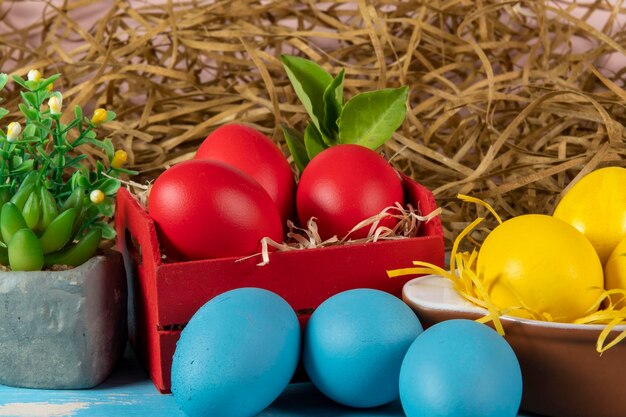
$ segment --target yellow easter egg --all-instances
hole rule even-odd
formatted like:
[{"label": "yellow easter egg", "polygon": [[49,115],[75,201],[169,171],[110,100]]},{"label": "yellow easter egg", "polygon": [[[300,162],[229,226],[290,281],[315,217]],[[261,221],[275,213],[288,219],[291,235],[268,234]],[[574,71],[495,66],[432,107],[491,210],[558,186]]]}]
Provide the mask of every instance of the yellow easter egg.
[{"label": "yellow easter egg", "polygon": [[[623,238],[614,249],[604,267],[605,283],[605,290],[621,289],[626,291],[626,238]],[[611,298],[613,303],[617,303],[622,297],[621,295],[612,295]],[[626,305],[621,305],[621,307],[625,307]]]},{"label": "yellow easter egg", "polygon": [[594,305],[601,293],[603,286],[603,275],[602,266],[594,248],[584,235],[562,220],[546,215],[530,214],[515,217],[497,226],[485,239],[478,254],[476,269],[493,304],[500,309],[515,307],[524,307],[525,309],[511,311],[506,314],[527,318],[534,318],[564,322],[571,322],[592,312]]},{"label": "yellow easter egg", "polygon": [[567,192],[554,211],[554,216],[565,221],[573,226],[585,235],[595,248],[603,265],[615,247],[626,235],[626,169],[619,167],[607,167],[592,172],[585,176]]}]

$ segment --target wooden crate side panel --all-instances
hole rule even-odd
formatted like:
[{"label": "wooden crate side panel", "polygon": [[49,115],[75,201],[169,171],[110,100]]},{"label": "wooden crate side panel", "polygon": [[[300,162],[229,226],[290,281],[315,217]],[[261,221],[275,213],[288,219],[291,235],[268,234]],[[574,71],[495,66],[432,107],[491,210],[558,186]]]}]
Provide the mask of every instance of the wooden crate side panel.
[{"label": "wooden crate side panel", "polygon": [[157,320],[158,308],[156,296],[156,284],[157,266],[160,262],[160,257],[154,224],[145,211],[128,191],[120,188],[117,197],[116,217],[115,222],[117,237],[117,248],[123,255],[126,272],[128,291],[128,318],[129,340],[143,364],[148,369],[155,384],[159,385],[161,377],[163,360],[160,351],[161,345],[157,329]]},{"label": "wooden crate side panel", "polygon": [[159,266],[157,288],[159,309],[158,322],[160,326],[166,326],[186,323],[200,306],[212,298],[228,290],[243,287],[261,287],[274,292],[286,299],[293,308],[300,313],[314,309],[327,298],[339,292],[355,288],[370,288],[379,289],[400,296],[404,283],[412,277],[387,278],[386,270],[412,266],[411,262],[417,258],[443,267],[444,256],[443,239],[433,236],[393,241],[369,243],[362,245],[347,246],[270,254],[270,264],[257,267],[258,258],[239,262],[234,259],[166,264]]},{"label": "wooden crate side panel", "polygon": [[158,370],[158,377],[156,378],[152,375],[153,382],[158,390],[162,393],[167,393],[171,392],[171,370],[174,352],[175,354],[176,344],[180,337],[181,331],[158,331],[158,337],[160,348],[160,359],[161,365]]}]

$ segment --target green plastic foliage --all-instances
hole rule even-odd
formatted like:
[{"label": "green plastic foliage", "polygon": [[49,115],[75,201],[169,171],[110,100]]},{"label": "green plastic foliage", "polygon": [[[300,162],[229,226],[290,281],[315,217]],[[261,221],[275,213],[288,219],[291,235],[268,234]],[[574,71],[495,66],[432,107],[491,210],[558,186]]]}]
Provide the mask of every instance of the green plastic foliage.
[{"label": "green plastic foliage", "polygon": [[[61,93],[53,90],[53,84],[59,77],[59,73],[45,79],[29,73],[29,80],[14,75],[13,82],[24,89],[21,93],[22,100],[15,115],[21,117],[18,123],[0,130],[0,250],[0,262],[14,270],[37,270],[57,264],[77,266],[94,256],[103,238],[110,239],[115,238],[115,231],[108,223],[114,212],[114,198],[120,186],[120,174],[136,174],[121,167],[119,159],[113,164],[116,153],[110,138],[99,139],[96,131],[99,126],[114,119],[116,115],[111,111],[99,111],[100,117],[88,119],[79,105],[70,110],[75,117],[66,124],[61,122],[63,111]],[[84,144],[99,147],[106,156],[104,163],[99,161],[92,169],[85,165],[86,156],[75,150]],[[104,201],[91,201],[90,194],[99,189],[105,196]],[[9,80],[7,74],[0,74],[0,91]],[[10,112],[0,107],[0,119]]]}]

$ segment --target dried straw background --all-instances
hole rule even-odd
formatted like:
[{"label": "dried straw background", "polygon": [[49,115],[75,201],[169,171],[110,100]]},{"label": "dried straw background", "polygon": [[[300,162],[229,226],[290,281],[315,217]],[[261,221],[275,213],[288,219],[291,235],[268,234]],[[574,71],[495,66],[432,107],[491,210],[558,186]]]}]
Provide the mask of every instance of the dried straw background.
[{"label": "dried straw background", "polygon": [[[442,208],[448,243],[476,214],[476,207],[459,203],[455,196],[460,192],[488,200],[504,218],[527,212],[550,213],[563,190],[583,174],[601,165],[624,165],[626,108],[623,71],[612,72],[602,67],[610,56],[626,57],[626,32],[614,29],[626,12],[620,1],[588,1],[579,19],[568,12],[572,2],[479,0],[369,1],[335,2],[251,1],[247,0],[162,2],[110,1],[95,24],[85,27],[73,17],[98,1],[79,0],[46,4],[37,23],[22,28],[11,21],[12,2],[0,1],[0,17],[6,29],[0,38],[0,70],[24,75],[33,66],[48,74],[62,72],[65,80],[55,87],[63,91],[67,108],[79,103],[89,109],[100,105],[116,111],[119,118],[104,132],[130,153],[130,166],[141,171],[144,179],[154,178],[163,167],[191,157],[201,140],[217,125],[235,120],[256,126],[286,148],[278,126],[281,121],[302,129],[306,117],[286,79],[277,56],[284,52],[311,57],[335,74],[342,65],[347,68],[348,97],[359,91],[403,84],[411,86],[409,118],[384,150],[398,168],[432,189]],[[603,10],[608,14],[606,25],[598,29],[588,22],[590,14]],[[16,93],[8,88],[9,108],[16,109]]]}]

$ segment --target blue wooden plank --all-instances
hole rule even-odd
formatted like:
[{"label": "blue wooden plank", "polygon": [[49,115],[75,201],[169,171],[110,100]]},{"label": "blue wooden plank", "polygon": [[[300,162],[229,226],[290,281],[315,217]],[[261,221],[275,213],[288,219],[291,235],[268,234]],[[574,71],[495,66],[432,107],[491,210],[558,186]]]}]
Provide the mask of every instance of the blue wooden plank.
[{"label": "blue wooden plank", "polygon": [[161,395],[154,387],[148,378],[147,374],[140,366],[130,352],[124,358],[113,375],[104,383],[95,389],[87,390],[43,390],[21,389],[0,386],[0,416],[57,417],[108,417],[113,416],[142,417],[148,416],[153,417],[167,416],[176,417],[185,417],[184,413],[178,410],[171,395]]},{"label": "blue wooden plank", "polygon": [[[147,417],[182,417],[186,416],[177,408],[172,396],[159,394],[150,381],[147,374],[140,366],[129,350],[114,374],[103,384],[93,390],[70,390],[60,391],[21,389],[0,386],[0,417]],[[280,398],[266,410],[261,413],[258,417],[295,417],[299,416],[314,417],[398,417],[404,416],[401,405],[397,402],[378,408],[365,410],[343,407],[329,400],[308,383],[290,385]],[[530,415],[520,414],[519,417],[530,417]]]}]

